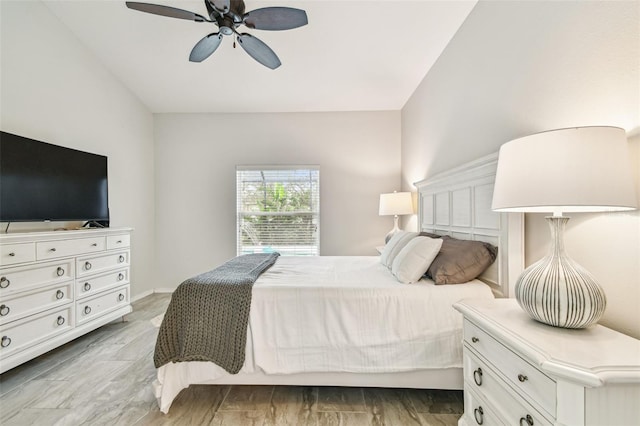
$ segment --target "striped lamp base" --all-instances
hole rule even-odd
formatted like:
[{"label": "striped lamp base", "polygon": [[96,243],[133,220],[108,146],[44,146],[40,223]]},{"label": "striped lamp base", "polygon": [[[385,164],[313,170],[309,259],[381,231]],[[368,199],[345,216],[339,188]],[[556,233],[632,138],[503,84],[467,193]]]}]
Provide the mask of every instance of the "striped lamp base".
[{"label": "striped lamp base", "polygon": [[519,278],[515,286],[516,298],[521,307],[534,319],[543,323],[558,327],[569,328],[584,328],[596,323],[604,313],[606,305],[606,297],[603,290],[590,273],[567,256],[564,250],[563,236],[565,224],[570,218],[561,216],[546,217],[551,230],[552,238],[552,245],[548,254],[542,259],[525,270]]}]

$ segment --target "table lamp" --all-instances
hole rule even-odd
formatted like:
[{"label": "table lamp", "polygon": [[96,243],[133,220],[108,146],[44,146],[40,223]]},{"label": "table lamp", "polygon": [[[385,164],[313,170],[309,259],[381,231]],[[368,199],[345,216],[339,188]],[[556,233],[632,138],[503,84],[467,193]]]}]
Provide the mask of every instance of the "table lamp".
[{"label": "table lamp", "polygon": [[389,241],[394,234],[400,230],[398,226],[398,216],[401,215],[413,214],[413,202],[410,192],[395,192],[391,193],[385,193],[380,195],[379,211],[379,215],[394,215],[394,228],[385,236],[385,244]]},{"label": "table lamp", "polygon": [[537,321],[554,326],[566,328],[584,328],[596,323],[604,313],[606,305],[605,293],[593,276],[565,253],[563,239],[564,228],[569,218],[562,214],[569,212],[606,212],[631,210],[638,208],[625,131],[615,127],[594,126],[552,130],[516,139],[505,144],[500,149],[492,205],[493,210],[501,212],[548,212],[554,215],[546,217],[552,235],[551,248],[546,256],[526,269],[518,279],[515,288],[515,297],[522,308]]}]

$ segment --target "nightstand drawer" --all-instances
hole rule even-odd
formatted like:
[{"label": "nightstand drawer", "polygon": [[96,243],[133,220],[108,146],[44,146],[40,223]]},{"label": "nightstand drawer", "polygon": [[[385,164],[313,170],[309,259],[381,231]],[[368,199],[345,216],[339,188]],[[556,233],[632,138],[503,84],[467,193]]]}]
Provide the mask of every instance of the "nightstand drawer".
[{"label": "nightstand drawer", "polygon": [[552,424],[539,413],[526,401],[519,395],[512,390],[506,382],[489,366],[474,355],[469,350],[465,350],[464,354],[465,390],[471,389],[479,395],[491,405],[506,425],[528,424],[537,425],[550,425]]},{"label": "nightstand drawer", "polygon": [[464,328],[464,340],[466,345],[474,350],[498,371],[502,373],[504,377],[512,386],[528,396],[539,404],[541,409],[548,413],[554,419],[556,414],[556,382],[547,376],[469,321],[465,319]]},{"label": "nightstand drawer", "polygon": [[465,386],[464,397],[464,415],[467,426],[479,425],[486,426],[505,426],[489,404],[471,390],[469,390]]}]

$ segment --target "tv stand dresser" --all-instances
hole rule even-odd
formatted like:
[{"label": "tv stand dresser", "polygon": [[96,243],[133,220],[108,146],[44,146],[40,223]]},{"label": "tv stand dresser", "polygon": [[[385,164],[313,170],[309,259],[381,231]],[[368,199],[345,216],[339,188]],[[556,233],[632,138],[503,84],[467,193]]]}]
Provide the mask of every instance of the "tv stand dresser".
[{"label": "tv stand dresser", "polygon": [[131,261],[130,244],[131,228],[106,228],[63,231],[0,234],[0,374],[108,323],[118,319],[132,311],[130,303],[130,265]]}]

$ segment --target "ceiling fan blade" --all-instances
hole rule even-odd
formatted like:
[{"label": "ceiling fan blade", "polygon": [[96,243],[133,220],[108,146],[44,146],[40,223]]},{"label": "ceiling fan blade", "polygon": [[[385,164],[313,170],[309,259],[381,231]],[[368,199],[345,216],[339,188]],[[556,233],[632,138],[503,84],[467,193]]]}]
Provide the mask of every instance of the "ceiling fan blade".
[{"label": "ceiling fan blade", "polygon": [[219,46],[224,35],[217,33],[213,33],[208,35],[202,39],[195,45],[190,54],[189,60],[192,62],[201,62],[210,56]]},{"label": "ceiling fan blade", "polygon": [[286,7],[267,7],[254,10],[249,12],[244,15],[244,22],[247,27],[262,30],[286,30],[295,28],[306,25],[308,21],[306,13],[304,10]]},{"label": "ceiling fan blade", "polygon": [[217,10],[222,12],[225,13],[229,11],[230,9],[230,0],[204,0],[206,1],[210,1]]},{"label": "ceiling fan blade", "polygon": [[275,52],[259,39],[247,33],[239,34],[237,38],[240,45],[247,53],[257,61],[270,69],[274,69],[280,66],[281,63]]},{"label": "ceiling fan blade", "polygon": [[126,6],[131,9],[149,13],[164,16],[200,22],[209,21],[201,15],[192,12],[167,6],[146,3],[134,2],[126,2]]}]

